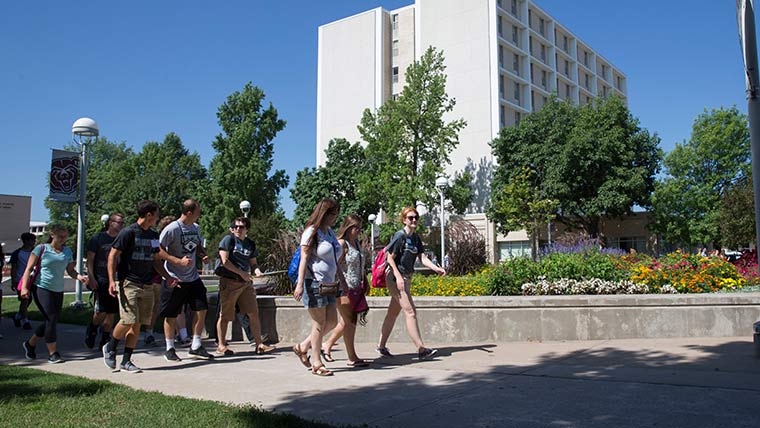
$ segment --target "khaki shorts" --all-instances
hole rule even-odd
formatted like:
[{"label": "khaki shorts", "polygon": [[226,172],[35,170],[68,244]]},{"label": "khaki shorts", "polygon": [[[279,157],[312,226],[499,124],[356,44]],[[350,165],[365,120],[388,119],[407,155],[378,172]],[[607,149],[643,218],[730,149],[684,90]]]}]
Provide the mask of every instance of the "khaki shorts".
[{"label": "khaki shorts", "polygon": [[221,310],[221,320],[226,323],[235,319],[235,309],[236,303],[239,308],[240,312],[244,314],[252,313],[258,309],[255,290],[251,284],[246,282],[223,278],[220,278],[219,293],[219,299]]},{"label": "khaki shorts", "polygon": [[150,324],[154,300],[154,288],[152,284],[141,284],[127,280],[118,286],[118,291],[120,323],[130,325],[138,323],[144,325]]},{"label": "khaki shorts", "polygon": [[[386,273],[386,287],[389,292],[390,296],[396,297],[400,296],[400,292],[398,289],[395,276],[391,268],[387,268]],[[401,274],[404,280],[405,288],[405,292],[410,295],[410,291],[412,276],[412,274]]]}]

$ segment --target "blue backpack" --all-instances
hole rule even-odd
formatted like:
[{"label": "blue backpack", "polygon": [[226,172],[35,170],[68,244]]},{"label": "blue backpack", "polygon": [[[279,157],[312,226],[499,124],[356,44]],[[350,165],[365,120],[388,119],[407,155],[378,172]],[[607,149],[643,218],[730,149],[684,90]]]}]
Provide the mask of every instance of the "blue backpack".
[{"label": "blue backpack", "polygon": [[298,277],[298,273],[301,256],[301,246],[299,245],[296,249],[290,262],[287,273],[288,276],[294,284],[297,283]]}]

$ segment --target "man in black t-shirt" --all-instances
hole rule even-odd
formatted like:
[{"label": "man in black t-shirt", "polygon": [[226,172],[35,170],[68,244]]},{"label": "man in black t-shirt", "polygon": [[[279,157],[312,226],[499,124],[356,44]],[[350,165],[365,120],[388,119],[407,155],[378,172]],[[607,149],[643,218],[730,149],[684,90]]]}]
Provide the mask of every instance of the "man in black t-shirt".
[{"label": "man in black t-shirt", "polygon": [[92,320],[86,329],[85,338],[86,348],[93,349],[99,326],[101,330],[100,349],[110,340],[110,334],[113,327],[114,318],[119,308],[118,299],[109,294],[109,284],[107,264],[112,243],[122,229],[124,222],[123,215],[116,213],[110,215],[105,226],[105,230],[93,236],[87,244],[87,265],[90,279],[88,286],[95,295],[95,303]]},{"label": "man in black t-shirt", "polygon": [[152,276],[154,267],[168,282],[174,284],[175,280],[169,276],[157,258],[159,253],[159,234],[152,229],[159,217],[158,205],[150,201],[141,201],[137,207],[138,221],[123,229],[116,238],[109,253],[108,262],[109,293],[113,296],[118,296],[120,311],[120,322],[114,329],[110,340],[102,349],[105,366],[116,371],[116,352],[119,341],[126,338],[123,357],[119,370],[128,373],[138,373],[142,370],[132,362],[131,357],[138,339],[141,324],[147,325],[150,321],[153,304]]}]

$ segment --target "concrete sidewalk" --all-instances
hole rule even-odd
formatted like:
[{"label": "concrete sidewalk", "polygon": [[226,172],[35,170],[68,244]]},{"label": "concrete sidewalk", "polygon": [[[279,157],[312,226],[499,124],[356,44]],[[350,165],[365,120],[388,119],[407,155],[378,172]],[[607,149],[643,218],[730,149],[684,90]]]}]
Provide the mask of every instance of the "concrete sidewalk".
[{"label": "concrete sidewalk", "polygon": [[[38,361],[24,361],[20,344],[29,333],[13,327],[9,319],[3,319],[0,343],[0,364],[19,365],[96,379],[104,379],[142,389],[175,395],[234,403],[251,403],[267,409],[336,424],[364,424],[381,427],[539,427],[548,426],[609,427],[755,427],[760,426],[760,360],[754,357],[751,338],[699,338],[460,345],[430,342],[441,351],[435,361],[417,362],[410,343],[389,344],[396,358],[377,358],[368,369],[350,369],[345,366],[345,353],[340,345],[332,352],[337,361],[328,365],[336,376],[324,378],[309,374],[290,349],[292,344],[281,343],[273,354],[258,357],[246,343],[232,343],[237,355],[210,362],[188,360],[173,365],[162,358],[163,346],[137,349],[133,360],[145,371],[140,374],[112,373],[103,364],[100,354],[83,348],[84,327],[63,325],[59,330],[59,349],[66,362],[58,365],[47,365],[43,343],[38,346]],[[372,344],[359,344],[360,357],[376,358]],[[179,350],[180,357],[187,357],[186,350]],[[213,341],[205,344],[211,350]]]}]

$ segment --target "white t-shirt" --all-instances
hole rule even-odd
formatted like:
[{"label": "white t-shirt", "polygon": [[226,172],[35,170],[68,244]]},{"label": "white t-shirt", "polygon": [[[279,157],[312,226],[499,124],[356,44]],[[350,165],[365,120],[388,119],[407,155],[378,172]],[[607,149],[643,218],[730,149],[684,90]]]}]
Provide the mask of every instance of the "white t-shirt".
[{"label": "white t-shirt", "polygon": [[[337,262],[340,258],[342,253],[342,248],[332,229],[330,227],[326,233],[317,229],[317,247],[316,254],[312,253],[303,253],[301,257],[308,256],[306,278],[312,278],[319,282],[336,282]],[[304,230],[301,239],[302,252],[304,246],[308,245],[309,241],[315,230],[314,226],[310,226]]]}]

